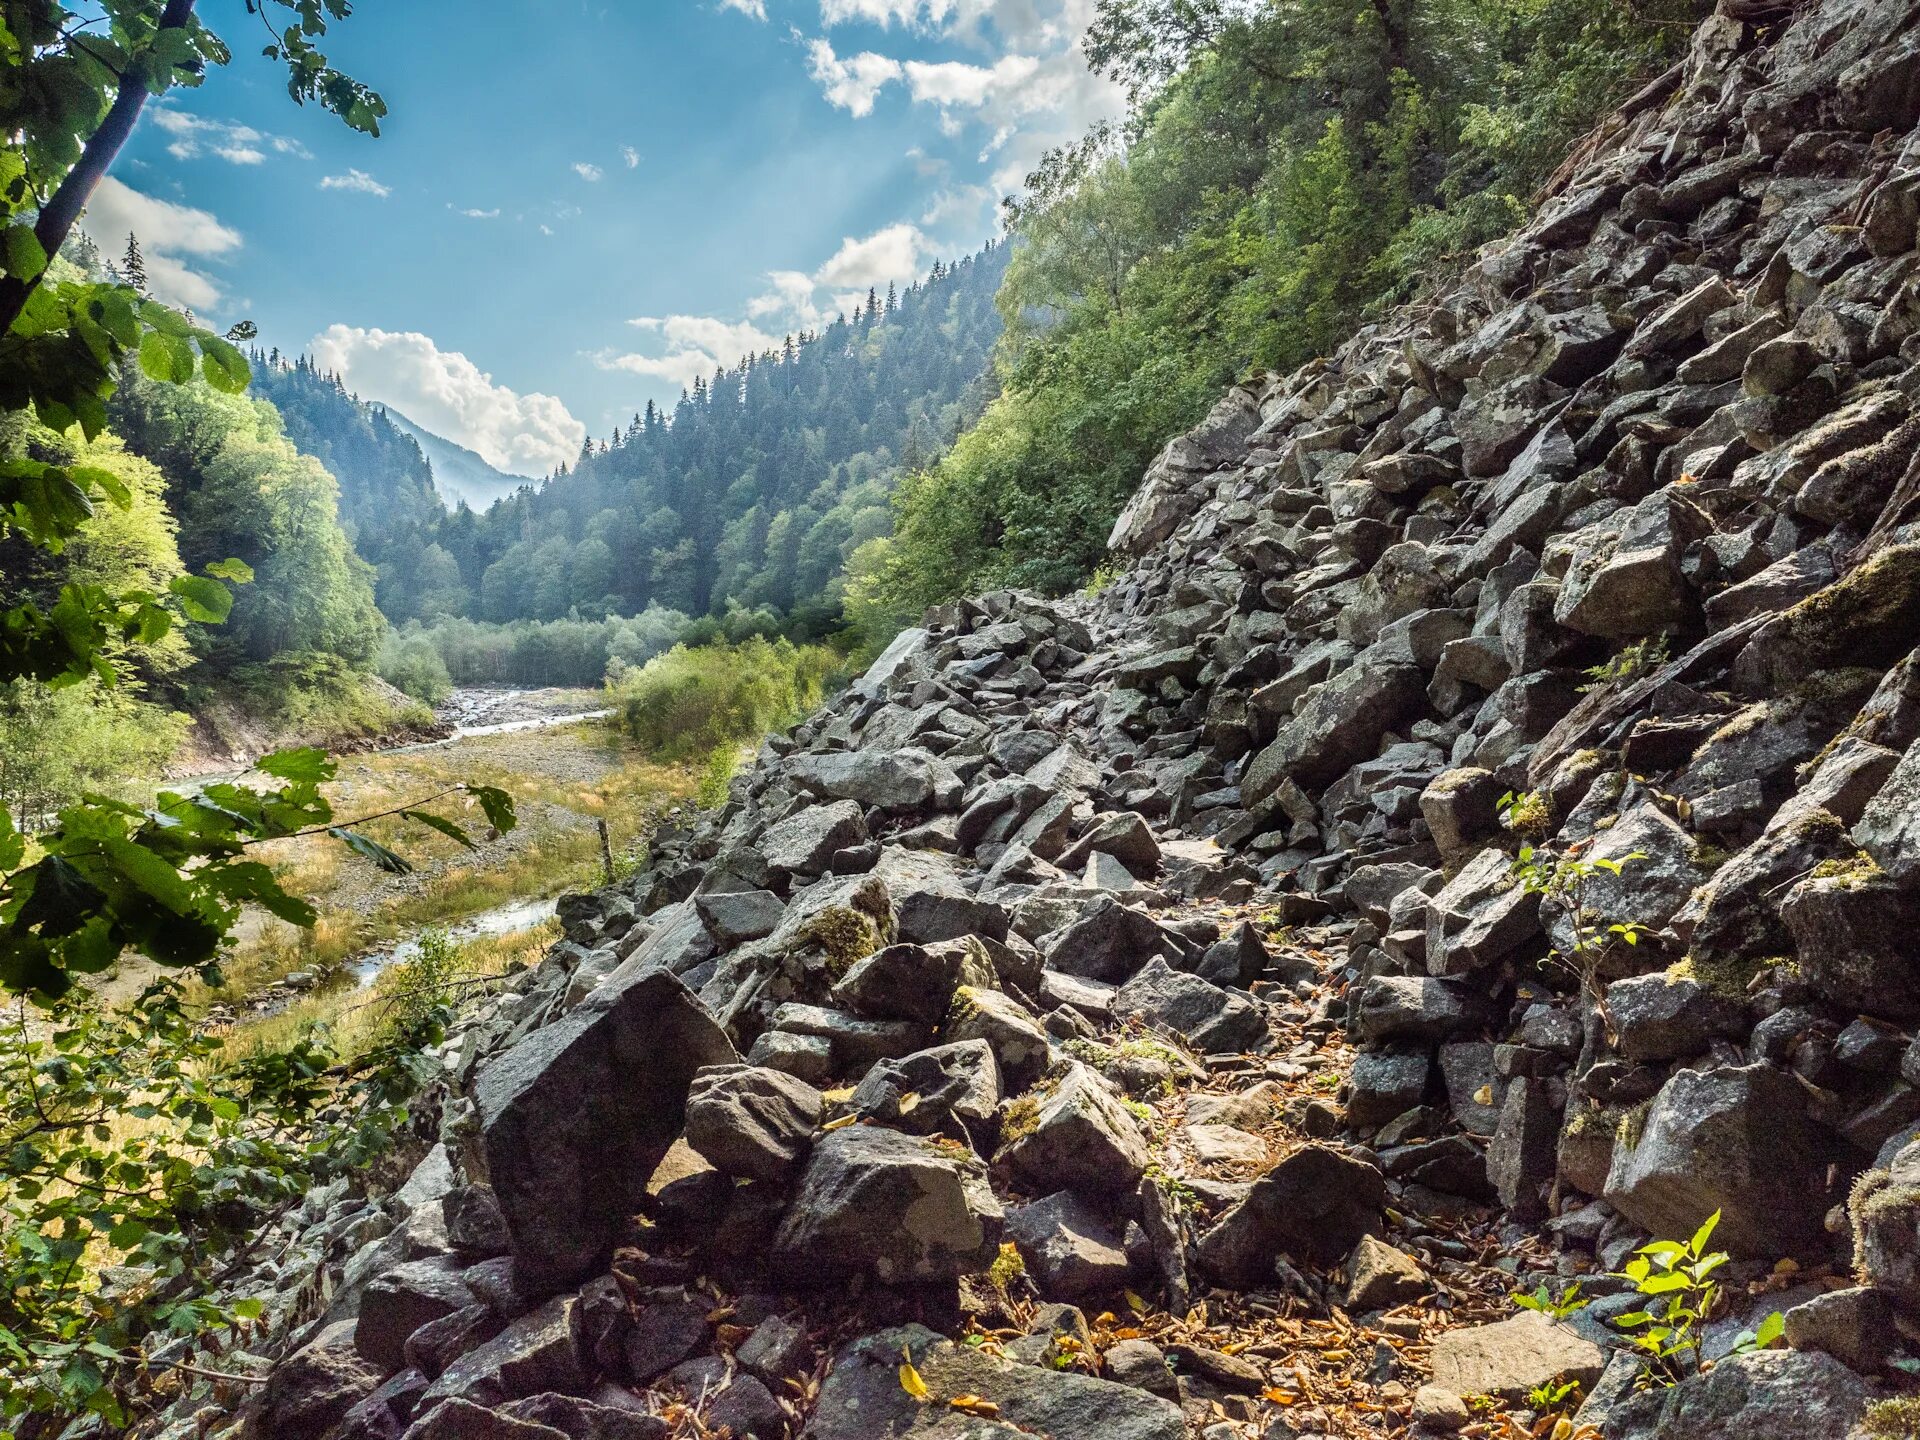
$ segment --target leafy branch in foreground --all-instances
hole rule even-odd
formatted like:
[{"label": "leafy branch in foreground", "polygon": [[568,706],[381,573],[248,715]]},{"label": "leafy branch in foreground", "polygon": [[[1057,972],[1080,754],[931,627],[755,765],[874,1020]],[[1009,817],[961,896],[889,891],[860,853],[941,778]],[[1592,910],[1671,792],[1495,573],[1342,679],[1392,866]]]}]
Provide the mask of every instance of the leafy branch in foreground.
[{"label": "leafy branch in foreground", "polygon": [[335,762],[318,749],[302,748],[267,755],[254,768],[277,788],[224,781],[191,793],[164,793],[148,808],[93,795],[59,812],[54,829],[34,842],[38,857],[26,864],[28,840],[0,810],[0,985],[54,997],[70,989],[74,976],[99,973],[130,948],[167,967],[212,968],[244,905],[252,904],[293,925],[310,926],[316,918],[311,905],[284,890],[272,868],[247,853],[268,840],[327,835],[394,874],[410,870],[407,860],[356,828],[374,819],[397,817],[473,847],[476,843],[458,821],[424,806],[458,795],[472,802],[495,831],[505,833],[517,823],[512,797],[498,788],[464,782],[418,802],[353,821],[337,822],[319,786],[336,775]]},{"label": "leafy branch in foreground", "polygon": [[67,1417],[91,1412],[120,1427],[168,1388],[174,1370],[218,1378],[226,1369],[199,1362],[201,1342],[229,1332],[241,1338],[264,1311],[260,1299],[219,1293],[242,1272],[265,1229],[320,1185],[364,1166],[407,1130],[407,1101],[429,1077],[422,1049],[442,1039],[454,1005],[449,993],[414,1001],[393,1015],[372,1048],[349,1066],[324,1028],[309,1029],[284,1049],[222,1066],[220,1038],[201,1029],[176,981],[161,980],[126,1008],[110,1009],[82,990],[38,1010],[21,1000],[0,1031],[0,1435],[23,1416]]}]

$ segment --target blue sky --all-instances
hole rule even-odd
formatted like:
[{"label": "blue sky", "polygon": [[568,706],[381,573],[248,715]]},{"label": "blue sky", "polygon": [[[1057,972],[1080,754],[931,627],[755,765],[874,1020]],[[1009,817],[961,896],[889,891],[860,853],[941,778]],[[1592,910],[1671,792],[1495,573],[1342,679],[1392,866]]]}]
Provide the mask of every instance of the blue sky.
[{"label": "blue sky", "polygon": [[224,324],[247,317],[282,351],[313,350],[365,397],[384,400],[505,468],[540,474],[653,399],[672,400],[692,375],[830,315],[850,298],[974,249],[997,230],[995,204],[1048,148],[1119,110],[1115,89],[1087,72],[1078,47],[1094,0],[483,0],[365,0],[329,40],[330,57],[385,96],[391,112],[377,141],[353,134],[318,109],[295,107],[258,49],[266,37],[238,0],[203,0],[203,14],[236,50],[235,64],[150,110],[89,212],[86,228],[113,255],[138,231],[156,292]]}]

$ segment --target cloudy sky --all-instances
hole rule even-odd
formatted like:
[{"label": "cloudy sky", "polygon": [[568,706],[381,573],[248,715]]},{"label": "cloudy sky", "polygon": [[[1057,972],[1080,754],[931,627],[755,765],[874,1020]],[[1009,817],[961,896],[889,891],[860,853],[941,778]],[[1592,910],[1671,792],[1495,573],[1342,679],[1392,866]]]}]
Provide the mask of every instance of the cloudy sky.
[{"label": "cloudy sky", "polygon": [[292,106],[234,4],[213,16],[241,58],[197,91],[179,91],[150,111],[88,213],[86,228],[112,254],[136,231],[157,293],[223,324],[252,318],[267,345],[312,352],[366,397],[384,400],[506,469],[540,474],[653,399],[670,402],[693,377],[843,309],[870,287],[909,282],[934,262],[969,252],[997,231],[996,206],[1046,149],[1120,109],[1116,91],[1086,70],[1079,46],[1095,0],[486,0],[386,0],[359,6],[328,47],[336,62],[383,93],[392,112],[378,141],[354,135],[319,111]]}]

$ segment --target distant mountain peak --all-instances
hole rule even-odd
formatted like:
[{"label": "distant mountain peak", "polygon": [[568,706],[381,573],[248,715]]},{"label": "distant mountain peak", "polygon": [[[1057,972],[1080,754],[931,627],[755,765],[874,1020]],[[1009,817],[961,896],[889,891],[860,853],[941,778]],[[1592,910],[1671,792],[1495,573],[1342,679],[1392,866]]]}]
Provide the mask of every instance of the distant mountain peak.
[{"label": "distant mountain peak", "polygon": [[462,499],[475,511],[483,511],[502,498],[527,485],[538,484],[533,477],[502,471],[473,451],[422,426],[391,406],[373,401],[372,408],[379,410],[420,445],[432,468],[435,486],[449,509]]}]

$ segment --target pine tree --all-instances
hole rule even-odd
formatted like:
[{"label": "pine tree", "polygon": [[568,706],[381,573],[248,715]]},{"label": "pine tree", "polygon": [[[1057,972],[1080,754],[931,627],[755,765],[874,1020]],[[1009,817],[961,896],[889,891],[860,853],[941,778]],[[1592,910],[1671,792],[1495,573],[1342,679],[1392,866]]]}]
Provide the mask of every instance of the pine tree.
[{"label": "pine tree", "polygon": [[142,296],[149,294],[149,283],[142,253],[136,235],[130,231],[120,269],[125,282],[137,290]]},{"label": "pine tree", "polygon": [[898,306],[898,298],[896,285],[890,281],[885,304],[885,314],[891,316],[896,313]]}]

